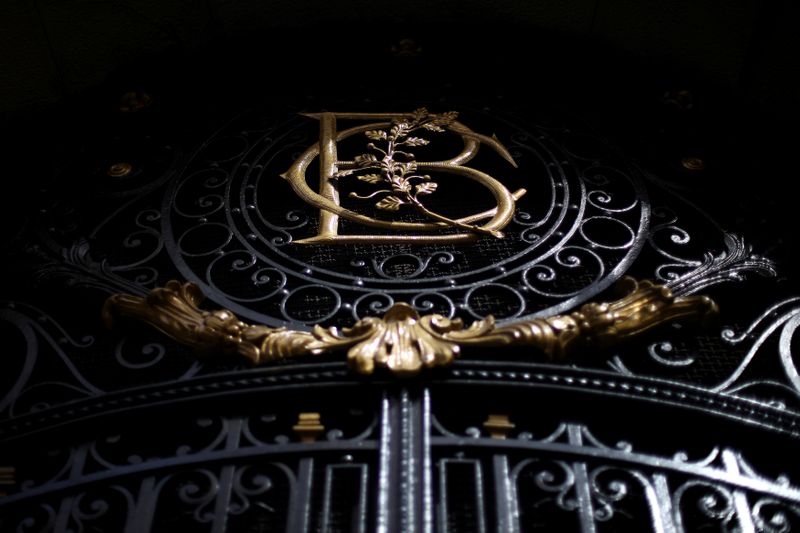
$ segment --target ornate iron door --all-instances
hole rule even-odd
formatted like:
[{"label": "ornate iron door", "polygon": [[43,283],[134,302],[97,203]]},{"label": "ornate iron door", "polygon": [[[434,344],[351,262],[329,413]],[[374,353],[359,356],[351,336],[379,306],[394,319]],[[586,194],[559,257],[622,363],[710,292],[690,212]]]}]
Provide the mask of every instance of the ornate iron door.
[{"label": "ornate iron door", "polygon": [[592,130],[539,119],[534,112],[442,101],[429,111],[402,103],[344,102],[341,107],[251,110],[220,121],[200,120],[186,131],[142,94],[128,94],[123,105],[38,195],[36,213],[8,245],[14,276],[5,276],[0,321],[4,342],[0,388],[0,531],[504,532],[555,531],[793,531],[800,521],[800,473],[792,456],[800,433],[800,381],[793,353],[800,300],[776,281],[776,265],[749,246],[749,236],[730,234],[662,177],[630,161]]}]

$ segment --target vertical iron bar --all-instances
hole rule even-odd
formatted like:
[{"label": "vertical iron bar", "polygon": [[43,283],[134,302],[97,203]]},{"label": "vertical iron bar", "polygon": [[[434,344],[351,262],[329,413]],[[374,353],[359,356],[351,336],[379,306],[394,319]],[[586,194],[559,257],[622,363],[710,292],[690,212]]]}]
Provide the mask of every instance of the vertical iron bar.
[{"label": "vertical iron bar", "polygon": [[[212,533],[224,533],[227,526],[228,514],[235,471],[235,465],[226,465],[222,467],[219,479],[218,491],[215,506],[214,521],[211,529]],[[241,418],[231,419],[226,440],[225,447],[226,450],[236,450],[239,446],[243,422]]]},{"label": "vertical iron bar", "polygon": [[431,509],[423,509],[420,513],[421,505],[430,489],[425,486],[430,484],[430,475],[424,472],[426,461],[424,448],[427,444],[424,409],[418,393],[413,394],[404,388],[384,396],[382,403],[378,507],[376,530],[380,533],[388,533],[397,531],[405,533],[430,532],[432,527]]},{"label": "vertical iron bar", "polygon": [[149,476],[142,480],[135,506],[130,510],[129,516],[123,533],[146,533],[150,532],[152,525],[152,521],[155,511],[155,506],[157,499],[157,494],[155,490],[155,477]]},{"label": "vertical iron bar", "polygon": [[[59,508],[54,525],[53,531],[57,533],[64,531],[68,531],[69,520],[73,505],[75,505],[76,497],[69,496],[62,499]],[[69,476],[69,480],[76,480],[81,477],[86,461],[89,444],[82,444],[75,449],[72,459]]]},{"label": "vertical iron bar", "polygon": [[[575,479],[575,486],[579,510],[579,516],[581,527],[581,531],[585,533],[595,533],[596,529],[595,527],[594,512],[591,497],[591,488],[586,463],[577,461],[573,463]],[[575,424],[567,424],[568,439],[570,444],[577,447],[583,447],[582,426]]]},{"label": "vertical iron bar", "polygon": [[228,510],[230,502],[231,492],[235,467],[234,465],[223,465],[219,478],[214,513],[214,518],[211,530],[212,533],[225,533],[228,519]]},{"label": "vertical iron bar", "polygon": [[508,459],[506,455],[502,454],[497,454],[493,456],[493,467],[494,485],[496,505],[496,528],[499,533],[519,533],[519,514],[516,496],[516,492],[512,486],[509,474]]},{"label": "vertical iron bar", "polygon": [[69,522],[70,512],[74,504],[75,498],[72,496],[68,496],[61,500],[59,508],[53,528],[54,533],[60,533],[69,531],[67,528]]},{"label": "vertical iron bar", "polygon": [[669,489],[666,476],[662,474],[657,474],[653,475],[654,483],[655,498],[659,509],[653,511],[654,517],[657,513],[661,521],[663,533],[680,533],[674,519],[673,515],[672,498]]},{"label": "vertical iron bar", "polygon": [[369,479],[368,468],[365,464],[361,470],[361,474],[359,496],[358,525],[357,533],[366,533],[367,529],[367,519],[369,502],[367,492]]},{"label": "vertical iron bar", "polygon": [[292,496],[289,515],[286,529],[287,533],[303,533],[308,531],[309,525],[311,498],[311,490],[314,464],[312,458],[307,457],[299,460],[299,465],[297,479],[297,484],[292,492]]},{"label": "vertical iron bar", "polygon": [[416,497],[418,488],[417,484],[419,479],[417,475],[418,466],[417,462],[419,458],[414,449],[415,440],[417,436],[413,422],[412,403],[407,389],[402,389],[400,393],[400,440],[401,444],[399,461],[400,501],[400,531],[411,533],[417,530],[417,520]]},{"label": "vertical iron bar", "polygon": [[422,455],[423,459],[422,472],[422,501],[423,505],[422,510],[423,515],[422,528],[422,533],[433,533],[434,524],[433,511],[433,493],[432,484],[433,468],[431,454],[430,434],[431,422],[431,401],[429,388],[425,388],[423,392],[422,421],[421,433],[422,437]]},{"label": "vertical iron bar", "polygon": [[[739,531],[742,533],[755,533],[755,527],[746,495],[742,489],[737,490],[733,490],[734,505],[739,522],[740,527]],[[725,448],[722,453],[722,459],[725,469],[734,476],[741,477],[741,473],[737,459],[733,451]]]},{"label": "vertical iron bar", "polygon": [[378,475],[378,506],[376,518],[377,522],[376,529],[378,533],[390,533],[390,525],[393,521],[394,510],[390,506],[390,502],[394,503],[393,490],[392,464],[394,457],[392,451],[391,442],[394,436],[392,429],[392,407],[388,395],[384,392],[381,405],[379,466]]}]

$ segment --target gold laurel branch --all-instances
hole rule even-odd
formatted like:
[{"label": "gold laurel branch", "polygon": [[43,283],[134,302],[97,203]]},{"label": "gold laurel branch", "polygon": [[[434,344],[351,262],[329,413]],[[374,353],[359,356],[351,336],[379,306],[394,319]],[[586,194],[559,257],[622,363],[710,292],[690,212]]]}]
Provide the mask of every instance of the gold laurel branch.
[{"label": "gold laurel branch", "polygon": [[110,327],[117,318],[134,318],[146,323],[202,354],[237,353],[257,364],[299,356],[316,355],[342,349],[348,349],[348,362],[358,373],[369,374],[382,367],[400,376],[416,375],[422,368],[448,365],[459,356],[462,347],[530,346],[538,349],[551,358],[562,358],[578,348],[611,346],[668,322],[679,320],[705,321],[718,312],[716,304],[706,296],[675,297],[668,287],[646,281],[638,282],[632,278],[624,278],[621,283],[626,295],[612,302],[586,304],[573,313],[529,320],[497,326],[492,316],[474,322],[466,329],[461,319],[452,319],[436,314],[420,316],[409,304],[395,303],[383,317],[370,317],[357,321],[351,328],[326,328],[315,326],[312,333],[243,323],[229,310],[205,311],[198,307],[204,296],[196,284],[171,281],[163,288],[156,288],[145,298],[119,294],[108,299],[103,310],[103,318]]}]

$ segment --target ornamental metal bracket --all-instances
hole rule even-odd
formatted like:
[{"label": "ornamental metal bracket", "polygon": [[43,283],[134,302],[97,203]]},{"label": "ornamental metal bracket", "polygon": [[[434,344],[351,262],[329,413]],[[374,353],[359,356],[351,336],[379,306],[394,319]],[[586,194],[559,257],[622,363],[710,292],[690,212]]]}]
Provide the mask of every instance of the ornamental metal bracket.
[{"label": "ornamental metal bracket", "polygon": [[118,294],[108,298],[103,309],[103,319],[109,327],[119,318],[133,318],[144,322],[202,354],[238,354],[258,365],[292,357],[315,355],[346,349],[349,365],[359,373],[370,374],[378,367],[383,367],[398,375],[414,375],[422,369],[451,364],[464,347],[527,346],[536,347],[551,359],[560,359],[580,348],[612,346],[668,322],[679,320],[703,321],[717,313],[717,306],[710,298],[703,296],[676,296],[669,287],[627,277],[620,282],[625,296],[612,302],[586,304],[570,314],[525,320],[498,326],[491,315],[466,327],[460,319],[450,319],[439,314],[420,315],[407,303],[395,303],[382,318],[370,317],[357,321],[352,327],[340,329],[317,326],[310,332],[248,324],[241,321],[229,310],[204,311],[198,307],[205,297],[197,285],[170,280],[165,287],[152,290],[146,297]]}]

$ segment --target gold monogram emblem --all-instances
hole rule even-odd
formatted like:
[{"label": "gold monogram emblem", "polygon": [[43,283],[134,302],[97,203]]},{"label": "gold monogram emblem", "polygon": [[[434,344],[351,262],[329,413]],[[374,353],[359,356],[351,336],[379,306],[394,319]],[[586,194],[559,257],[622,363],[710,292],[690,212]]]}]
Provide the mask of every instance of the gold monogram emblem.
[{"label": "gold monogram emblem", "polygon": [[[472,241],[481,236],[503,237],[502,229],[508,225],[514,214],[516,200],[526,193],[525,189],[519,189],[512,194],[501,182],[486,173],[464,165],[476,156],[481,144],[487,145],[513,166],[517,166],[511,154],[496,138],[478,134],[457,120],[457,112],[433,114],[422,108],[409,114],[387,113],[320,113],[303,115],[320,121],[320,141],[303,152],[287,172],[282,175],[301,199],[320,210],[318,235],[294,242],[307,244],[316,243],[385,242],[390,243],[447,243]],[[495,199],[496,208],[455,219],[449,218],[428,208],[423,200],[437,191],[438,183],[430,176],[439,173],[447,173],[474,180],[489,190]],[[348,209],[340,204],[338,182],[344,179],[356,179],[374,186],[376,190],[367,195],[349,194],[354,199],[375,201],[374,208],[393,214],[409,209],[426,220],[415,222],[377,219]],[[411,150],[416,147],[428,145],[431,141],[419,134],[441,134],[449,131],[460,136],[463,142],[463,150],[451,159],[436,161],[418,161]],[[364,134],[369,141],[366,152],[351,160],[339,160],[338,143],[358,134]],[[339,218],[390,232],[374,235],[340,235]],[[306,170],[317,157],[320,170],[319,191],[315,192],[307,183]],[[337,119],[371,121],[342,131],[337,131]],[[442,229],[456,228],[462,231],[442,233]]]}]

